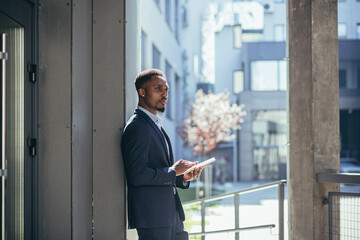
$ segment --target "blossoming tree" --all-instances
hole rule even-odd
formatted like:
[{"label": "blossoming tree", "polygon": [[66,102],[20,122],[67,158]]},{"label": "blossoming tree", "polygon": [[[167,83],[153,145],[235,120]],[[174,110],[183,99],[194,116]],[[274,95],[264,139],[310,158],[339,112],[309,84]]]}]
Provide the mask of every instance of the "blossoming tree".
[{"label": "blossoming tree", "polygon": [[[201,89],[196,93],[195,100],[191,105],[192,109],[188,117],[184,121],[183,133],[184,132],[183,137],[187,144],[193,148],[195,156],[200,153],[204,161],[205,156],[213,150],[221,142],[225,142],[231,140],[236,137],[233,130],[240,129],[240,125],[243,121],[243,117],[247,114],[243,111],[244,105],[231,104],[230,99],[230,94],[226,90],[217,94],[210,93],[206,95]],[[205,196],[211,196],[212,171],[212,167],[210,166],[205,168],[204,179],[205,177]],[[197,188],[197,199],[199,193]]]},{"label": "blossoming tree", "polygon": [[184,139],[193,149],[195,154],[200,154],[204,156],[210,152],[221,142],[225,142],[231,140],[236,137],[232,130],[240,129],[240,125],[243,121],[243,117],[247,114],[243,111],[244,105],[231,104],[230,99],[230,94],[226,90],[217,94],[210,93],[206,95],[201,89],[196,93],[195,102],[191,104],[192,109],[188,117],[184,122]]}]

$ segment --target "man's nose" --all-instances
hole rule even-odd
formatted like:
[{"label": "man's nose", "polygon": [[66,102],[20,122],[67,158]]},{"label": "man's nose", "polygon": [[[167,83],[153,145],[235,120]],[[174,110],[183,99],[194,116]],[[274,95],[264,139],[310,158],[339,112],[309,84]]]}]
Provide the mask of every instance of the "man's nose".
[{"label": "man's nose", "polygon": [[163,90],[162,95],[164,97],[168,97],[168,91],[167,90]]}]

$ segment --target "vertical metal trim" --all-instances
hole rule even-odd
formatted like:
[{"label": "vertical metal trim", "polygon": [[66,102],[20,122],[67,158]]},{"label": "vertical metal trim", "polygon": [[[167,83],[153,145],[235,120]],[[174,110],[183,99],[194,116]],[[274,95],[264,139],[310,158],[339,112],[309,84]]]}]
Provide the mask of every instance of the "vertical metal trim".
[{"label": "vertical metal trim", "polygon": [[278,186],[278,194],[279,204],[278,208],[279,224],[279,240],[284,240],[284,189],[285,183],[280,183]]},{"label": "vertical metal trim", "polygon": [[333,208],[332,210],[333,204],[333,193],[331,192],[328,193],[328,197],[329,205],[328,203],[329,213],[329,240],[333,240],[333,236],[332,232],[333,234],[332,228],[333,230],[333,220],[332,222],[333,217],[332,212]]},{"label": "vertical metal trim", "polygon": [[[204,233],[205,233],[205,206],[206,208],[205,202],[203,199],[201,202],[201,232]],[[203,240],[205,240],[205,235],[202,235],[201,238]]]},{"label": "vertical metal trim", "polygon": [[[239,193],[236,193],[234,196],[234,202],[235,218],[235,229],[239,229],[240,225],[239,210],[240,212],[240,197]],[[239,240],[240,238],[240,234],[237,230],[237,232],[235,232],[235,240]]]},{"label": "vertical metal trim", "polygon": [[[2,160],[1,167],[4,171],[6,167],[5,153],[6,149],[5,135],[6,137],[6,121],[6,68],[6,60],[4,57],[2,60],[2,130],[1,128],[2,150],[1,156]],[[1,224],[2,240],[5,240],[5,180],[6,176],[2,176],[1,179],[2,185],[1,190],[2,188],[1,210],[2,214],[1,219]],[[2,35],[2,52],[5,53],[6,51],[6,35],[4,32]]]}]

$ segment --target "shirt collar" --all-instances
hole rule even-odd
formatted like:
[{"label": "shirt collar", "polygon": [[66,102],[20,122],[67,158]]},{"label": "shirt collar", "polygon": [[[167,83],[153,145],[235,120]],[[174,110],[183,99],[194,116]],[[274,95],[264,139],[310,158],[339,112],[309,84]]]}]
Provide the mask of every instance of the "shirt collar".
[{"label": "shirt collar", "polygon": [[149,116],[152,121],[154,121],[154,122],[159,128],[161,131],[161,118],[156,115],[155,115],[149,111],[144,108],[140,106],[137,106],[137,110],[138,109],[142,111]]}]

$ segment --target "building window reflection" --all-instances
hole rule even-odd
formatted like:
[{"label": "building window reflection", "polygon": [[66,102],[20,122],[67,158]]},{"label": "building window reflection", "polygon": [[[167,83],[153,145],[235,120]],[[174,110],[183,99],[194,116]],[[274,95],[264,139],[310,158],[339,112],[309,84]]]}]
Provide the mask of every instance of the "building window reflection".
[{"label": "building window reflection", "polygon": [[253,151],[255,178],[260,180],[271,179],[279,179],[286,178],[287,144],[286,110],[263,110],[252,112],[252,129]]},{"label": "building window reflection", "polygon": [[338,23],[338,36],[339,40],[343,40],[347,38],[347,27],[346,23]]},{"label": "building window reflection", "polygon": [[286,37],[285,30],[285,26],[282,24],[278,24],[274,26],[274,41],[285,41]]},{"label": "building window reflection", "polygon": [[165,73],[170,90],[168,97],[166,108],[166,116],[168,119],[172,119],[172,88],[172,67],[168,61],[165,61]]},{"label": "building window reflection", "polygon": [[339,60],[339,88],[342,89],[359,89],[360,77],[360,61],[343,60]]},{"label": "building window reflection", "polygon": [[152,50],[152,64],[153,68],[161,69],[160,68],[160,54],[161,56],[160,52],[155,45],[153,45]]},{"label": "building window reflection", "polygon": [[141,32],[141,69],[144,70],[146,69],[146,41],[147,37],[145,33],[142,30]]},{"label": "building window reflection", "polygon": [[242,30],[240,25],[237,25],[233,27],[233,34],[234,48],[241,48],[242,46]]},{"label": "building window reflection", "polygon": [[171,20],[170,5],[170,0],[165,0],[165,13],[166,21],[168,24],[171,29]]},{"label": "building window reflection", "polygon": [[286,63],[285,61],[252,61],[251,64],[251,90],[256,91],[286,91],[287,87]]},{"label": "building window reflection", "polygon": [[340,110],[340,141],[341,145],[340,156],[341,159],[346,158],[355,158],[356,160],[360,160],[360,123],[359,125],[360,119],[360,109],[347,109],[345,110]]},{"label": "building window reflection", "polygon": [[234,71],[233,76],[233,90],[234,94],[239,94],[239,93],[244,91],[244,72],[242,71]]}]

